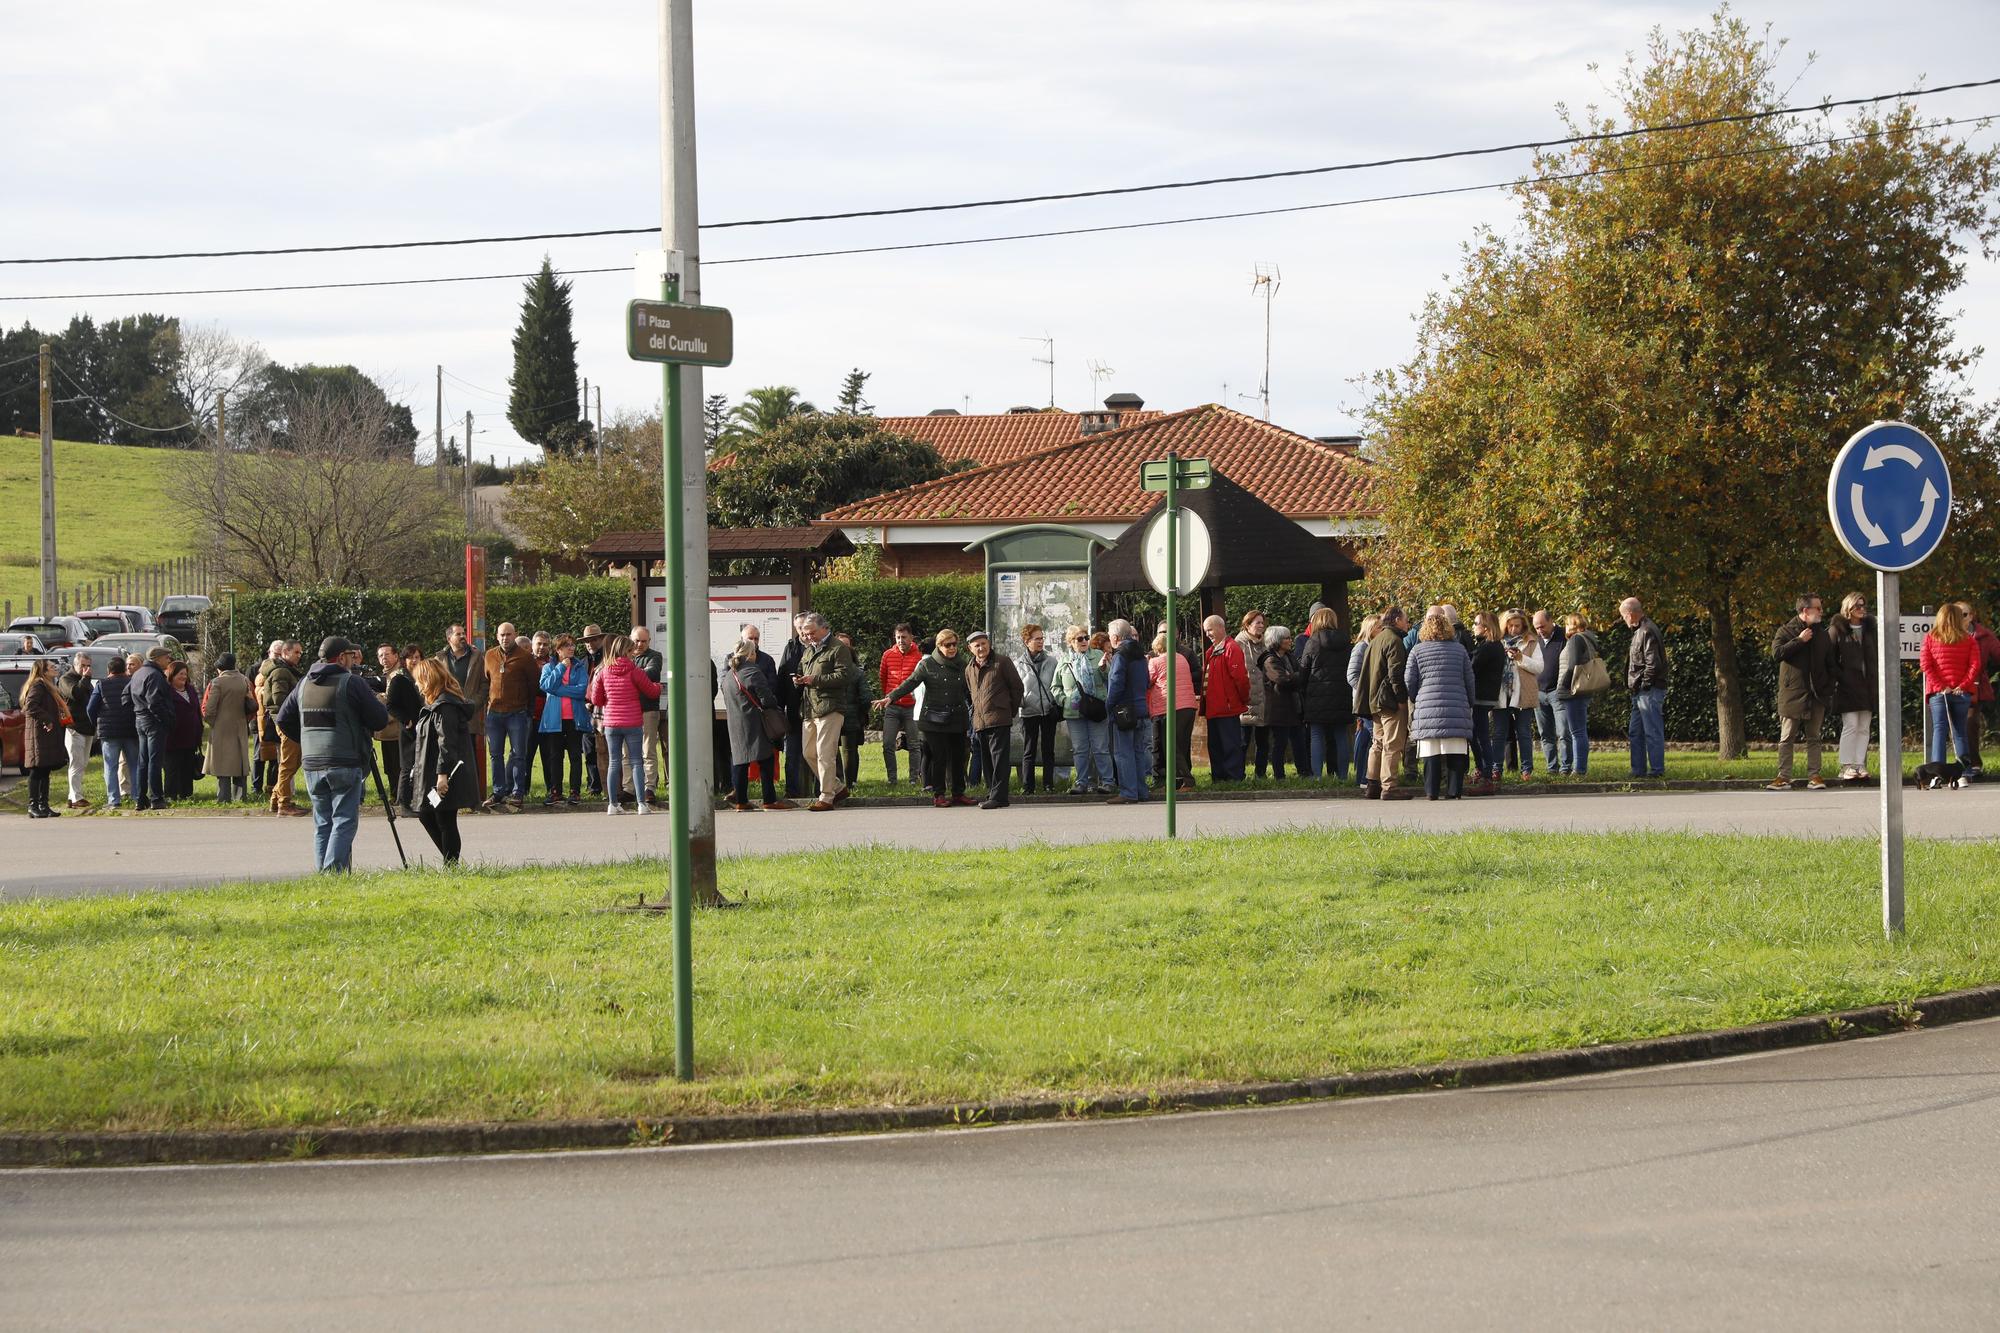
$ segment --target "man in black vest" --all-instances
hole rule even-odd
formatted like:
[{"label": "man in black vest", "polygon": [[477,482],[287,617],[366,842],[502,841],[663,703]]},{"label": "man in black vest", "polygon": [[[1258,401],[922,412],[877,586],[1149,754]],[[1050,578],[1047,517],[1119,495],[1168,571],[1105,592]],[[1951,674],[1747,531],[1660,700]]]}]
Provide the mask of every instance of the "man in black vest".
[{"label": "man in black vest", "polygon": [[365,796],[373,734],[388,725],[389,712],[365,681],[349,672],[342,660],[357,650],[345,639],[334,635],[323,640],[318,661],[282,706],[277,720],[281,732],[299,743],[314,823],[316,869],[346,873],[351,866],[351,850]]}]

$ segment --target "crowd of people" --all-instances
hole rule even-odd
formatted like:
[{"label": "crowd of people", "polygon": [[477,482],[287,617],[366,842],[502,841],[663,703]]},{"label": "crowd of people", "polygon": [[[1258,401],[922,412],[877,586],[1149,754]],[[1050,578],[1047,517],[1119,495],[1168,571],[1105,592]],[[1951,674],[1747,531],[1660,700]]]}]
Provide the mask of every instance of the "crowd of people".
[{"label": "crowd of people", "polygon": [[[1201,720],[1213,785],[1287,775],[1360,786],[1369,799],[1451,799],[1494,792],[1507,773],[1546,773],[1589,774],[1588,702],[1612,683],[1587,616],[1515,609],[1478,612],[1467,626],[1451,604],[1432,605],[1415,621],[1396,605],[1365,616],[1350,639],[1335,609],[1315,603],[1300,633],[1252,609],[1231,629],[1219,615],[1206,618],[1198,652],[1120,618],[1101,628],[1023,626],[1018,653],[1002,653],[988,632],[899,626],[872,669],[817,611],[799,614],[776,660],[749,625],[712,669],[718,785],[734,809],[833,811],[852,795],[868,724],[877,709],[887,782],[921,788],[935,807],[1005,808],[1015,788],[1138,803],[1165,785],[1169,708],[1174,719],[1176,785],[1194,786],[1193,741]],[[358,645],[331,636],[308,669],[299,641],[274,640],[248,675],[224,652],[201,690],[169,649],[112,660],[99,681],[86,654],[34,661],[23,694],[31,818],[52,818],[51,775],[67,765],[69,810],[88,808],[83,784],[94,745],[101,754],[107,807],[150,810],[193,797],[198,775],[213,777],[220,802],[262,802],[277,816],[314,815],[317,865],[345,869],[371,769],[387,803],[423,824],[446,862],[459,858],[458,813],[524,811],[533,761],[540,760],[544,808],[602,800],[607,814],[650,814],[660,803],[667,763],[661,717],[663,659],[647,631],[522,634],[505,623],[482,651],[454,624],[435,655],[416,644],[378,644],[371,672]],[[1877,626],[1859,592],[1847,594],[1830,624],[1818,595],[1806,594],[1773,639],[1780,729],[1774,790],[1793,787],[1796,749],[1805,747],[1808,788],[1825,789],[1822,735],[1829,712],[1839,718],[1838,779],[1864,781],[1881,664]],[[1940,610],[1920,656],[1930,728],[1927,761],[1961,785],[1979,778],[1982,705],[1993,701],[2000,641],[1960,602]],[[1635,597],[1618,608],[1630,633],[1624,670],[1631,778],[1664,778],[1668,655],[1662,634]],[[1058,731],[1067,734],[1068,763],[1059,764]]]}]

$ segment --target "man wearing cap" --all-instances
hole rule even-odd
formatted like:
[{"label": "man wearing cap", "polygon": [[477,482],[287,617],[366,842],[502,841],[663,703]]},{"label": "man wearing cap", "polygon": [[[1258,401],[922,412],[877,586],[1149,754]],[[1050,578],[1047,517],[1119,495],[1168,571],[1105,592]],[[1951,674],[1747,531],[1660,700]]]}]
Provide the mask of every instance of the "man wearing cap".
[{"label": "man wearing cap", "polygon": [[983,758],[988,787],[987,798],[979,804],[981,809],[1005,808],[1009,803],[1011,771],[1011,730],[1024,702],[1024,681],[1010,656],[994,652],[989,632],[977,628],[966,637],[972,658],[964,673],[971,706],[971,720]]},{"label": "man wearing cap", "polygon": [[286,701],[278,714],[279,730],[299,743],[314,824],[316,869],[345,873],[351,867],[351,851],[365,792],[373,735],[388,724],[389,712],[370,687],[343,663],[359,660],[359,651],[343,637],[329,636],[320,646],[320,659]]}]

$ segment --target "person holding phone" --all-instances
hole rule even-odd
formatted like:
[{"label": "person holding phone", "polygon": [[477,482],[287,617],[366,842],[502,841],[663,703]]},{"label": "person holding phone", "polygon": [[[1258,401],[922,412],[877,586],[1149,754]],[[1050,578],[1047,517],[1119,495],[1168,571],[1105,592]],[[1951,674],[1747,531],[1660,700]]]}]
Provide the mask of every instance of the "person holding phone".
[{"label": "person holding phone", "polygon": [[476,759],[472,741],[471,722],[476,710],[463,694],[455,675],[436,659],[425,659],[416,665],[411,676],[424,701],[414,727],[412,774],[417,794],[417,818],[449,867],[460,862],[461,841],[457,825],[458,812],[478,805]]}]

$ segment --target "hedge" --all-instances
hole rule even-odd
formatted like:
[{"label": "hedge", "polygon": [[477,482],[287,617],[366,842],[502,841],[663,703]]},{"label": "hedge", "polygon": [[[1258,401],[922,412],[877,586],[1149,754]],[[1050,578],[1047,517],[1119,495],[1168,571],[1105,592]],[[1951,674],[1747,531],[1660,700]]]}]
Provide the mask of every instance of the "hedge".
[{"label": "hedge", "polygon": [[[239,656],[255,660],[273,638],[299,639],[313,656],[321,639],[338,633],[367,648],[381,642],[416,642],[432,650],[443,643],[446,627],[464,620],[464,594],[458,590],[366,590],[327,588],[294,588],[244,594],[235,598],[235,642]],[[511,620],[525,636],[536,630],[577,633],[587,622],[620,629],[629,625],[632,585],[623,578],[565,578],[530,585],[493,587],[488,593],[487,612],[490,625]],[[228,603],[220,600],[204,617],[203,638],[220,646],[228,639]]]},{"label": "hedge", "polygon": [[985,623],[985,578],[979,575],[945,575],[920,578],[816,582],[812,590],[813,607],[826,617],[835,630],[849,632],[865,655],[873,660],[892,639],[895,624],[905,621],[914,624],[921,638],[949,625],[963,633]]}]

